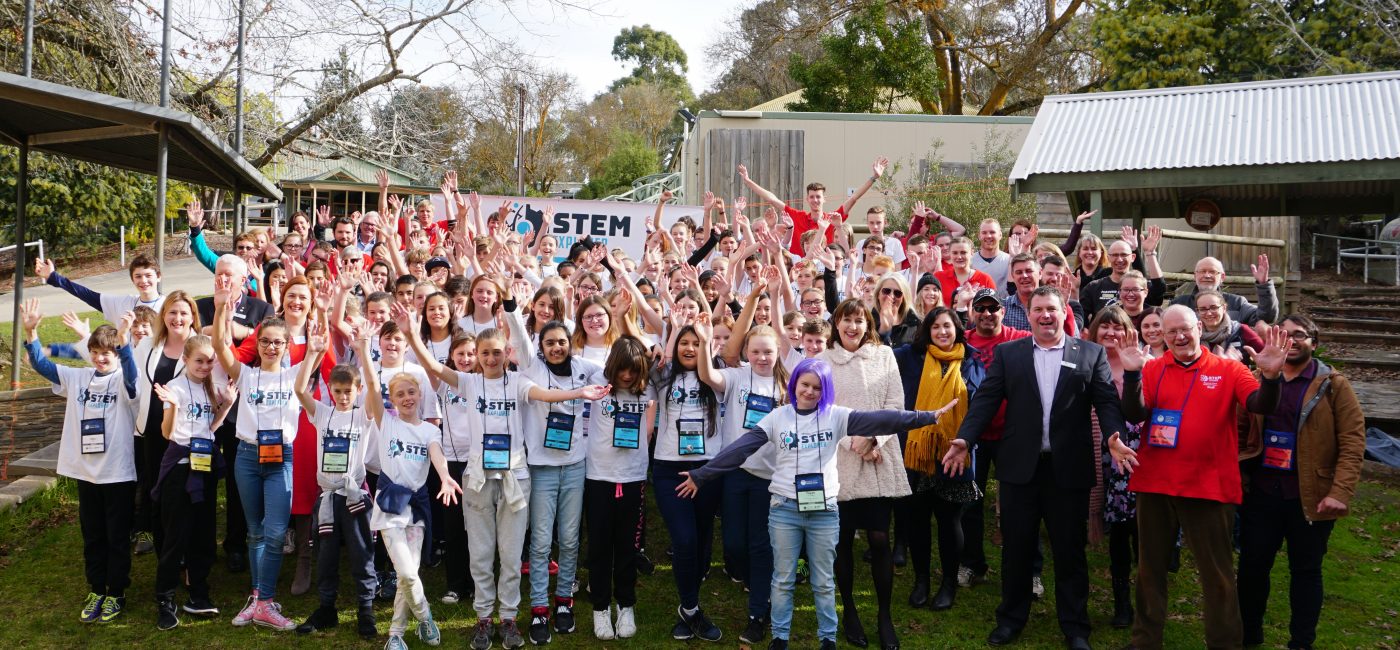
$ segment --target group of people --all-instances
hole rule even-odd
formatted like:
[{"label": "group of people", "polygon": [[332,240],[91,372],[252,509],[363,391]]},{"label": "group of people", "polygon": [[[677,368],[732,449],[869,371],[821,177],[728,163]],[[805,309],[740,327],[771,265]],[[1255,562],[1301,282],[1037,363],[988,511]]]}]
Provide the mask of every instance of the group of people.
[{"label": "group of people", "polygon": [[[223,482],[227,504],[226,563],[251,577],[233,624],[311,633],[337,627],[341,560],[349,564],[360,636],[376,638],[375,598],[394,601],[386,648],[403,648],[409,625],[424,644],[441,643],[421,572],[445,563],[445,604],[470,600],[476,615],[469,648],[518,647],[573,633],[581,567],[597,640],[629,639],[645,624],[636,617],[638,570],[646,570],[647,491],[667,529],[676,596],[671,638],[719,641],[725,632],[701,607],[719,518],[724,572],[749,592],[741,642],[788,648],[797,582],[811,583],[820,648],[835,648],[839,628],[852,646],[901,647],[891,615],[894,564],[913,564],[912,607],[954,608],[958,590],[988,581],[985,514],[995,507],[1002,533],[1000,599],[988,644],[1009,645],[1022,633],[1041,588],[1042,523],[1053,561],[1055,610],[1068,648],[1090,648],[1086,546],[1107,533],[1116,627],[1132,627],[1132,647],[1160,649],[1167,615],[1167,574],[1180,537],[1191,550],[1203,584],[1207,646],[1222,649],[1262,643],[1271,567],[1284,540],[1290,545],[1290,647],[1311,648],[1322,603],[1321,563],[1333,522],[1347,513],[1364,453],[1363,415],[1344,376],[1314,357],[1318,328],[1306,315],[1279,316],[1266,256],[1256,265],[1257,303],[1223,290],[1221,262],[1202,258],[1193,285],[1166,306],[1157,228],[1125,229],[1108,247],[1077,221],[1065,245],[1039,241],[1035,224],[980,222],[975,243],[957,221],[917,204],[907,232],[886,232],[883,208],[866,212],[869,235],[855,240],[847,216],[888,164],[876,159],[867,182],[831,213],[822,184],[807,185],[803,211],[737,172],[765,208],[752,219],[746,200],[705,197],[702,214],[668,220],[662,195],[640,256],[515,227],[507,204],[492,212],[445,177],[441,220],[431,202],[401,203],[381,173],[378,211],[334,217],[326,207],[292,216],[289,233],[245,232],[221,255],[205,242],[201,206],[188,205],[193,250],[214,275],[210,296],[159,292],[160,269],[143,256],[129,266],[136,295],[97,294],[37,261],[39,276],[99,309],[110,324],[94,328],[66,313],[79,344],[42,346],[38,302],[22,306],[30,362],[68,400],[58,470],[77,482],[88,594],[79,613],[85,623],[113,621],[126,605],[133,541],[155,552],[157,628],[174,629],[182,615],[217,616],[208,578],[216,559],[217,489]],[[276,603],[283,555],[295,556],[294,594],[316,589],[321,604],[298,625]],[[877,604],[871,640],[852,595],[855,567],[868,563]],[[523,574],[528,576],[529,624],[517,625]],[[91,366],[56,365],[48,356],[83,356]]]}]

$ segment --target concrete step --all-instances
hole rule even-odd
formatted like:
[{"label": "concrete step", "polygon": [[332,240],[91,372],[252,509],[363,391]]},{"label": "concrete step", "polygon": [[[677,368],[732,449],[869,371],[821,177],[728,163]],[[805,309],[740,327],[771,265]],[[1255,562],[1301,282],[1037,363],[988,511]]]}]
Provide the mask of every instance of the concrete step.
[{"label": "concrete step", "polygon": [[1313,317],[1320,327],[1329,328],[1329,330],[1345,330],[1400,334],[1400,321],[1389,319],[1384,320],[1359,318],[1355,316],[1347,317]]},{"label": "concrete step", "polygon": [[18,479],[0,489],[0,512],[13,508],[30,499],[35,495],[51,487],[59,480],[55,477],[26,476]]},{"label": "concrete step", "polygon": [[1390,334],[1366,332],[1355,332],[1328,330],[1321,330],[1320,335],[1323,342],[1368,343],[1386,345],[1400,345],[1400,334]]},{"label": "concrete step", "polygon": [[1348,357],[1336,358],[1336,362],[1342,363],[1344,368],[1351,368],[1355,367],[1394,370],[1400,370],[1400,353],[1380,351],[1367,351],[1365,357]]}]

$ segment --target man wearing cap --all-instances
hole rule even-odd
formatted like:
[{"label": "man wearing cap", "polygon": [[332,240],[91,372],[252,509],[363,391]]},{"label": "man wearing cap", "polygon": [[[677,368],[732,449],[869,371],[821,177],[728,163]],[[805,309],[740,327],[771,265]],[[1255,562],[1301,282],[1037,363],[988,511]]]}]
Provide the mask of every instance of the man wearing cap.
[{"label": "man wearing cap", "polygon": [[429,259],[424,266],[429,280],[440,289],[444,286],[450,274],[451,264],[445,257],[440,256],[436,256]]}]

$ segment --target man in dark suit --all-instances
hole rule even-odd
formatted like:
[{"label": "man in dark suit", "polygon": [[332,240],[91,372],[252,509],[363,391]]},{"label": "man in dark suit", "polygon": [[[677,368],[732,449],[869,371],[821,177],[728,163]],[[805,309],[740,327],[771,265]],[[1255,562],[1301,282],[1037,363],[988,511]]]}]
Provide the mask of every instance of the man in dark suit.
[{"label": "man in dark suit", "polygon": [[1067,314],[1065,299],[1057,288],[1037,287],[1029,301],[1032,336],[998,345],[984,381],[972,398],[968,412],[943,462],[946,471],[959,475],[967,465],[969,450],[1006,400],[1006,423],[997,456],[1003,538],[1002,601],[996,612],[997,625],[986,641],[993,646],[1013,643],[1029,619],[1032,569],[1042,519],[1048,530],[1054,560],[1056,611],[1069,649],[1088,650],[1090,627],[1087,609],[1088,577],[1086,554],[1089,493],[1100,470],[1101,451],[1093,445],[1090,408],[1095,409],[1105,434],[1124,430],[1118,396],[1104,350],[1096,344],[1066,336],[1063,325]]},{"label": "man in dark suit", "polygon": [[[243,291],[233,313],[234,325],[232,329],[235,347],[266,318],[275,314],[271,304],[248,295],[245,290],[248,271],[246,261],[234,255],[227,254],[219,257],[215,267],[215,296],[196,299],[196,305],[201,323],[206,324],[201,332],[207,335],[211,332],[216,299],[225,299],[228,291]],[[226,533],[223,546],[229,571],[236,573],[247,569],[247,526],[236,484],[231,474],[225,477],[226,503]],[[231,466],[238,444],[236,429],[237,409],[233,408],[229,413],[215,435],[226,460]]]}]

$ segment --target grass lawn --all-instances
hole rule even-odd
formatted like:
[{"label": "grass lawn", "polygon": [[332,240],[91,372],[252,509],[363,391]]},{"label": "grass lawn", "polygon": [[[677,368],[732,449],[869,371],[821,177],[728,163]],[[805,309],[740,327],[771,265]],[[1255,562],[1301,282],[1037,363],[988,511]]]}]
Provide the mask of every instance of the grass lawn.
[{"label": "grass lawn", "polygon": [[[212,576],[214,599],[224,612],[212,621],[183,615],[181,627],[167,633],[155,630],[152,594],[156,558],[148,555],[136,558],[126,614],[111,625],[83,625],[77,619],[85,590],[74,486],[65,480],[55,489],[0,517],[0,608],[0,642],[7,647],[198,647],[202,648],[293,647],[381,647],[391,612],[386,604],[377,607],[381,637],[375,642],[361,642],[354,632],[353,605],[348,592],[348,572],[342,569],[341,626],[331,633],[308,637],[251,628],[235,629],[228,624],[247,589],[247,575],[231,576],[222,569],[222,557]],[[1400,564],[1393,559],[1400,546],[1400,487],[1368,481],[1362,483],[1351,516],[1335,529],[1325,567],[1328,591],[1319,636],[1319,648],[1398,648],[1395,632],[1400,591]],[[638,636],[629,640],[601,643],[591,636],[591,615],[585,594],[577,607],[578,633],[555,637],[554,648],[636,647],[736,647],[743,627],[746,598],[741,587],[727,580],[719,569],[719,543],[716,539],[716,565],[702,591],[702,605],[724,632],[724,640],[712,646],[696,641],[681,643],[668,638],[677,600],[665,554],[667,543],[663,523],[653,510],[649,535],[650,555],[658,564],[656,574],[639,578]],[[955,608],[944,613],[910,609],[904,604],[913,580],[910,568],[897,570],[894,616],[904,648],[983,648],[997,602],[997,550],[988,548],[994,565],[991,583],[960,591]],[[1172,614],[1167,629],[1167,648],[1201,647],[1200,597],[1188,551],[1172,587]],[[1110,629],[1111,604],[1105,545],[1090,548],[1092,583],[1090,606],[1097,648],[1117,648],[1128,642],[1128,632]],[[473,619],[469,604],[448,606],[436,602],[443,590],[443,568],[422,571],[435,617],[442,625],[446,647],[465,647]],[[1051,597],[1034,604],[1030,623],[1016,648],[1054,648],[1062,646]],[[1265,647],[1282,649],[1287,639],[1287,602],[1286,571],[1282,557],[1276,570]],[[809,588],[799,586],[793,638],[795,648],[815,647],[815,621]],[[868,574],[863,565],[857,569],[858,600],[864,623],[874,643],[876,605]],[[280,598],[287,613],[300,622],[317,605],[314,594]],[[285,564],[279,589],[286,591],[292,573],[291,562]],[[1053,566],[1046,566],[1046,591],[1053,593]],[[421,646],[410,632],[410,646]]]},{"label": "grass lawn", "polygon": [[[64,326],[59,315],[49,315],[41,321],[38,331],[40,342],[46,346],[53,343],[74,343],[79,339],[71,330]],[[25,358],[21,360],[21,388],[29,388],[49,386],[49,382],[36,373]],[[0,346],[7,365],[9,360],[9,350],[13,328],[13,323],[5,322],[0,324]],[[100,312],[96,311],[77,312],[78,318],[87,320],[92,329],[106,322]],[[62,365],[79,366],[88,365],[81,361],[61,359],[54,359],[55,363]]]}]

